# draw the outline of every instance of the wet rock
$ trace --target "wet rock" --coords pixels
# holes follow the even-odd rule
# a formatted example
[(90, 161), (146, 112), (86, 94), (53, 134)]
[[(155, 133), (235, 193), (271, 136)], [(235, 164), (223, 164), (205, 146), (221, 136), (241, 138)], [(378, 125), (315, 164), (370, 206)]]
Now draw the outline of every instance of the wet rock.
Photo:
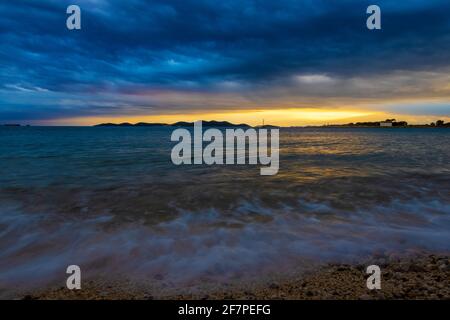
[(394, 272), (392, 276), (392, 279), (397, 280), (401, 280), (403, 278), (403, 274), (400, 272)]
[(444, 271), (450, 271), (450, 265), (446, 264), (442, 264), (439, 266), (439, 270)]
[(279, 285), (275, 283), (271, 283), (269, 286), (269, 289), (279, 289)]
[(409, 271), (414, 272), (424, 272), (426, 271), (424, 267), (418, 264), (413, 264), (409, 266)]
[(360, 264), (355, 267), (358, 271), (363, 271), (363, 273), (366, 269), (366, 267), (364, 265)]
[(401, 263), (394, 266), (394, 271), (397, 272), (408, 272), (409, 270), (409, 265), (405, 263)]

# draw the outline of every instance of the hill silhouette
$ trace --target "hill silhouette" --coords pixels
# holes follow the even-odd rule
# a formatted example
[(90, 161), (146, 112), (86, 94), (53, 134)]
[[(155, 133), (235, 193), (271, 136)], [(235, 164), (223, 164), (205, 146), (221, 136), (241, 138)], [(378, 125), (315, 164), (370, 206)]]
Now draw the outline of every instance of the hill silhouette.
[[(181, 121), (172, 124), (158, 123), (151, 123), (141, 122), (134, 124), (126, 122), (122, 123), (103, 123), (94, 126), (96, 127), (160, 127), (158, 126), (167, 127), (190, 127), (194, 125), (194, 122), (189, 122)], [(214, 121), (202, 121), (202, 127), (227, 128), (233, 128), (237, 127), (242, 128), (250, 128), (251, 126), (247, 124), (241, 123), (243, 124), (234, 124), (230, 122), (226, 121), (218, 121), (212, 120)]]

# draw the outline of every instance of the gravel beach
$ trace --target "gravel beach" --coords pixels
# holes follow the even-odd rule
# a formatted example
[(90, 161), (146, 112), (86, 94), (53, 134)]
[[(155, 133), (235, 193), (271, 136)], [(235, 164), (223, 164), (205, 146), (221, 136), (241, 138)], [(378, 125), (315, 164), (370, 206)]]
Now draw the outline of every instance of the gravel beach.
[[(325, 299), (340, 300), (359, 299), (357, 300), (386, 299), (450, 299), (450, 256), (428, 254), (415, 257), (401, 258), (379, 257), (360, 264), (327, 264), (314, 271), (300, 275), (287, 280), (272, 280), (244, 286), (235, 285), (225, 288), (203, 290), (187, 294), (175, 294), (137, 286), (130, 283), (113, 284), (102, 281), (89, 281), (82, 290), (71, 291), (63, 287), (53, 288), (38, 292), (27, 293), (19, 298), (24, 299), (41, 299), (45, 300), (66, 299), (96, 300), (101, 299), (136, 299), (143, 300), (160, 299), (183, 300), (245, 299), (256, 299), (260, 300), (275, 299), (301, 300), (306, 299), (321, 300)], [(366, 267), (371, 264), (377, 264), (382, 270), (381, 290), (368, 290), (366, 286)]]

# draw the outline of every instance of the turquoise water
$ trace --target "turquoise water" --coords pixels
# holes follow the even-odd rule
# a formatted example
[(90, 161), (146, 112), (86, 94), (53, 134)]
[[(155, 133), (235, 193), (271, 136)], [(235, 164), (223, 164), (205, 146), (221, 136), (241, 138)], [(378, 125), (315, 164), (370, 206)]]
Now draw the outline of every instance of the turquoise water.
[(170, 140), (171, 128), (9, 127), (0, 128), (0, 289), (5, 292), (18, 285), (45, 284), (65, 276), (65, 268), (70, 264), (78, 264), (90, 276), (107, 273), (168, 279), (174, 284), (193, 283), (204, 277), (217, 281), (277, 270), (287, 270), (309, 259), (320, 261), (349, 260), (371, 255), (375, 252), (406, 252), (414, 250), (450, 251), (450, 129), (282, 129), (280, 135), (280, 170), (277, 176), (260, 176), (258, 166), (174, 166), (170, 160), (170, 151), (174, 144)]

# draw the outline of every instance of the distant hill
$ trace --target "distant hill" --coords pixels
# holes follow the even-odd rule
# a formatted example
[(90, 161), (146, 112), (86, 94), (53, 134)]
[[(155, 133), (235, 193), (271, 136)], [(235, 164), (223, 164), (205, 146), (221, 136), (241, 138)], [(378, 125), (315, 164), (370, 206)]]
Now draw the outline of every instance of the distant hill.
[[(187, 122), (181, 121), (173, 124), (157, 123), (150, 123), (140, 122), (135, 124), (127, 123), (104, 123), (95, 125), (95, 127), (167, 127), (165, 126), (174, 127), (190, 127), (195, 124), (192, 122)], [(237, 127), (242, 128), (250, 128), (251, 126), (247, 124), (235, 124), (225, 121), (202, 121), (202, 127), (227, 128), (233, 128)]]
[[(251, 127), (250, 125), (246, 124), (234, 124), (227, 121), (216, 121), (212, 120), (214, 121), (202, 121), (202, 126), (205, 127), (224, 128), (243, 127), (247, 128)], [(170, 126), (181, 127), (189, 127), (194, 125), (194, 123), (192, 122), (178, 122), (173, 124)]]
[(450, 122), (445, 123), (445, 121), (441, 120), (436, 120), (438, 121), (428, 124), (419, 124), (413, 125), (409, 124), (405, 121), (397, 121), (394, 119), (386, 119), (385, 121), (367, 122), (360, 122), (344, 124), (334, 124), (321, 126), (324, 127), (334, 128), (341, 127), (350, 128), (354, 128), (363, 127), (361, 128), (370, 127), (374, 127), (383, 128), (382, 123), (387, 123), (392, 125), (386, 127), (407, 128), (450, 128)]
[(134, 124), (134, 126), (143, 127), (152, 127), (163, 126), (167, 126), (167, 124), (161, 123), (150, 123), (141, 122)]
[(94, 126), (105, 127), (116, 126), (114, 127), (121, 126), (121, 127), (128, 126), (134, 126), (133, 124), (129, 123), (122, 123), (118, 124), (112, 123), (104, 123), (100, 124)]

